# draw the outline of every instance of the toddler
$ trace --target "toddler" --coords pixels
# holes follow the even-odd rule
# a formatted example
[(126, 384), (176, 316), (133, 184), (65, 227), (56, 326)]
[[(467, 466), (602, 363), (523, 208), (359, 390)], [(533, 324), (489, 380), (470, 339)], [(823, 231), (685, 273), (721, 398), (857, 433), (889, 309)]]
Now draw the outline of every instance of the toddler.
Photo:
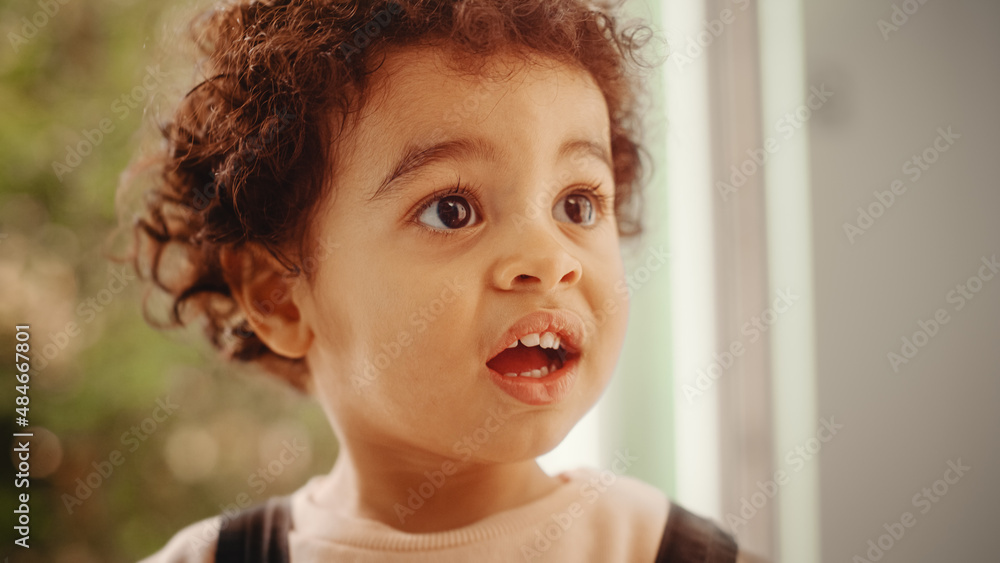
[[(195, 22), (195, 36), (205, 57), (205, 78), (184, 97), (171, 120), (160, 127), (166, 142), (145, 216), (135, 224), (148, 252), (136, 252), (136, 267), (174, 297), (173, 321), (181, 325), (197, 313), (211, 342), (232, 359), (256, 363), (319, 400), (340, 443), (339, 456), (329, 475), (315, 476), (290, 496), (271, 499), (236, 516), (216, 516), (183, 529), (148, 562), (318, 561), (566, 561), (570, 562), (737, 561), (733, 538), (669, 501), (659, 489), (622, 474), (634, 458), (623, 450), (609, 472), (583, 468), (549, 476), (535, 460), (559, 443), (606, 389), (622, 346), (629, 309), (619, 242), (640, 232), (636, 213), (641, 174), (634, 67), (645, 27), (622, 28), (611, 7), (578, 0), (269, 0), (226, 3)], [(184, 250), (183, 269), (159, 263), (173, 244)]]

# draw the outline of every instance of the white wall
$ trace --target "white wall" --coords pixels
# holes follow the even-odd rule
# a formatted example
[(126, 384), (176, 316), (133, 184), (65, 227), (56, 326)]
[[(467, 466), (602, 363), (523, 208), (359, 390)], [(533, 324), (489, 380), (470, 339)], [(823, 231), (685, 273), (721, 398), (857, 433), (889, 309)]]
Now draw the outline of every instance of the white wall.
[[(885, 39), (877, 21), (892, 22), (893, 0), (834, 2), (806, 0), (804, 18), (807, 83), (827, 85), (836, 95), (808, 123), (814, 259), (818, 415), (833, 416), (845, 427), (825, 446), (819, 460), (821, 548), (824, 561), (857, 561), (891, 524), (910, 511), (916, 523), (880, 559), (885, 562), (996, 561), (1000, 500), (1000, 275), (983, 282), (980, 292), (959, 311), (948, 293), (978, 273), (982, 257), (1000, 256), (1000, 188), (996, 168), (1000, 160), (1000, 2), (968, 0), (894, 0), (898, 7), (916, 11)], [(857, 221), (857, 207), (873, 204), (873, 190), (886, 191), (897, 178), (907, 188), (864, 234), (849, 242), (842, 224)], [(929, 319), (942, 308), (950, 320), (896, 373), (887, 358), (889, 352), (901, 353), (902, 338), (919, 330), (917, 321)], [(903, 164), (932, 145), (941, 127), (961, 136), (916, 181)], [(935, 503), (914, 505), (914, 496), (944, 476), (950, 459), (972, 468)]]

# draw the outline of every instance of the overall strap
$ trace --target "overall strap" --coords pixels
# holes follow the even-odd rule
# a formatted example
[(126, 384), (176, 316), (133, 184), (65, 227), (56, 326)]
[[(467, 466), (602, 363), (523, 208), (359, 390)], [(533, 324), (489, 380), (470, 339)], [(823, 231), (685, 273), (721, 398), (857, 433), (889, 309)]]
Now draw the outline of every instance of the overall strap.
[(290, 500), (287, 496), (271, 498), (267, 501), (242, 511), (220, 530), (215, 558), (216, 563), (289, 563), (288, 533), (292, 526)]
[(666, 525), (655, 563), (736, 563), (737, 546), (732, 536), (723, 531), (710, 521), (694, 514), (672, 501)]

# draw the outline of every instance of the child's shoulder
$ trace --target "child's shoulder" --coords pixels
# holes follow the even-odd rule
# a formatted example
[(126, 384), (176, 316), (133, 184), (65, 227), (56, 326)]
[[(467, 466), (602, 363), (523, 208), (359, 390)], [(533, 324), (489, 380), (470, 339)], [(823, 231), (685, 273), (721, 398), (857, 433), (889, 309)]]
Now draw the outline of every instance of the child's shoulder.
[(576, 482), (579, 488), (582, 504), (595, 505), (614, 512), (624, 512), (647, 516), (658, 516), (665, 521), (671, 500), (658, 488), (635, 477), (626, 474), (613, 466), (609, 469), (599, 469), (583, 466), (566, 472), (570, 479)]
[[(699, 542), (710, 540), (730, 544), (736, 563), (768, 563), (765, 559), (738, 549), (732, 536), (726, 533), (713, 522), (693, 514), (679, 506), (658, 488), (639, 479), (625, 474), (613, 465), (611, 469), (600, 470), (589, 467), (581, 467), (564, 473), (579, 486), (578, 502), (582, 507), (593, 506), (592, 517), (605, 536), (626, 538), (640, 546), (659, 545), (655, 561), (669, 560), (670, 546), (664, 544), (667, 539), (667, 518), (679, 520), (673, 524), (675, 542), (683, 539)], [(655, 560), (644, 552), (641, 557), (636, 556), (633, 560)], [(689, 541), (680, 543), (692, 545)]]
[(216, 545), (221, 524), (221, 514), (194, 523), (184, 528), (175, 534), (163, 548), (138, 563), (214, 563)]
[(665, 493), (656, 487), (637, 478), (627, 475), (613, 465), (611, 469), (597, 469), (583, 466), (565, 473), (576, 483), (579, 492), (567, 509), (571, 516), (584, 518), (592, 529), (599, 530), (607, 545), (608, 553), (630, 553), (629, 560), (653, 560), (655, 551), (663, 536), (671, 502)]

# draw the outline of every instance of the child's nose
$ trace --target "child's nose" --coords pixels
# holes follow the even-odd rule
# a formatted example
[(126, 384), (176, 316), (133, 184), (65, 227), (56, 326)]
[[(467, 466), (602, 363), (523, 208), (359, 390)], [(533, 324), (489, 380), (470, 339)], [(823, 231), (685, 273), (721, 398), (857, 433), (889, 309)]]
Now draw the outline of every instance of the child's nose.
[(541, 227), (509, 229), (510, 235), (502, 244), (501, 257), (494, 266), (493, 279), (495, 287), (504, 290), (530, 290), (546, 292), (561, 287), (569, 287), (579, 282), (582, 276), (582, 263), (558, 240), (557, 235)]

